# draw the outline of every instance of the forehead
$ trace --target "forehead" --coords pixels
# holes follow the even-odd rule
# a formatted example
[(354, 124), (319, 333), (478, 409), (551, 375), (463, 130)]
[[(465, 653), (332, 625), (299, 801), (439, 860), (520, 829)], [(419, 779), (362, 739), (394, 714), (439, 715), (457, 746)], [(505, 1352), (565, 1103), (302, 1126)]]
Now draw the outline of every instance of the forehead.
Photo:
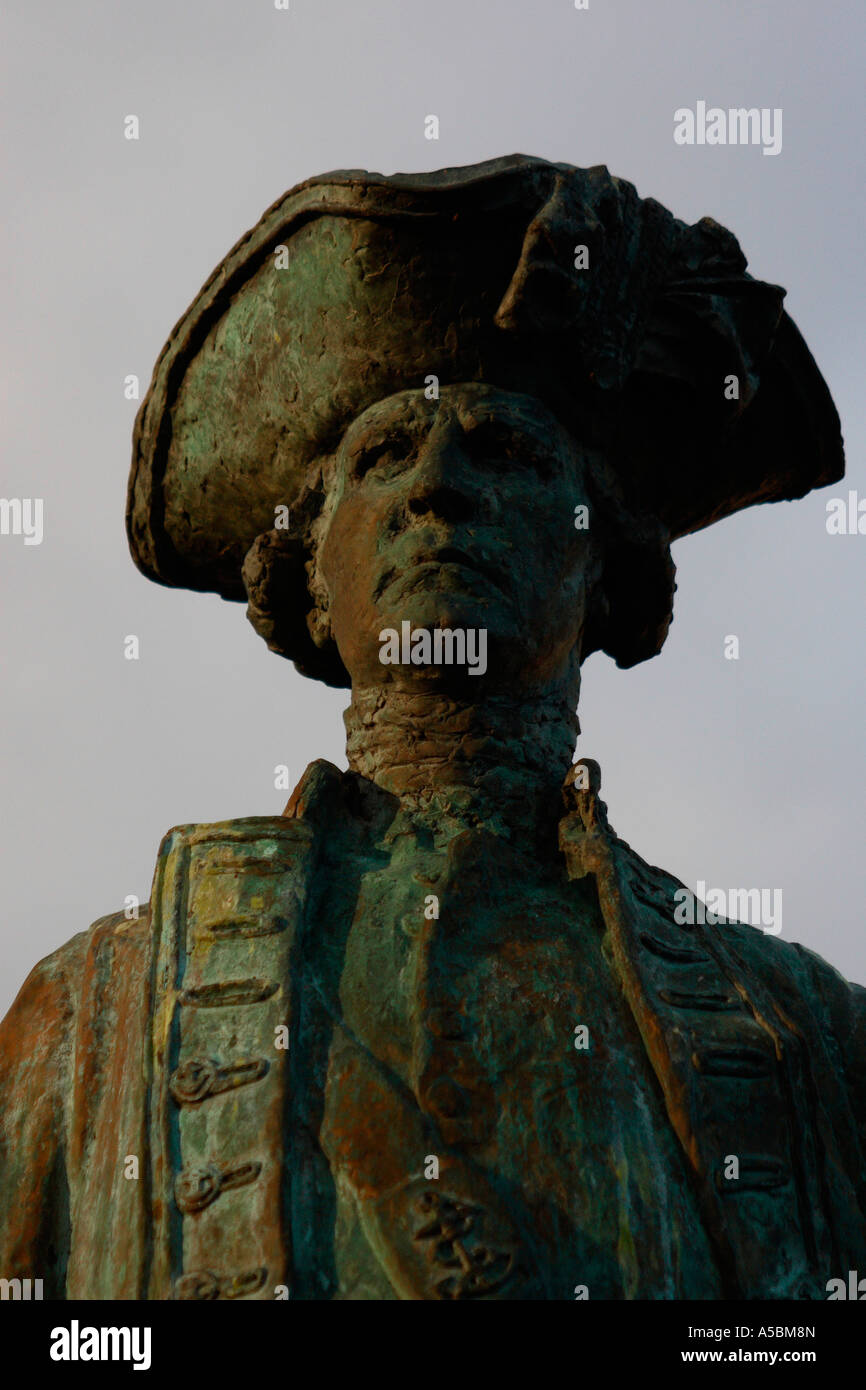
[(348, 447), (373, 433), (384, 432), (390, 428), (427, 430), (440, 421), (454, 421), (467, 430), (485, 423), (497, 423), (517, 433), (543, 440), (549, 444), (566, 442), (571, 438), (546, 405), (536, 397), (506, 390), (483, 383), (471, 382), (442, 386), (437, 399), (428, 399), (423, 388), (401, 391), (376, 402), (361, 413), (348, 427), (343, 437), (343, 447)]

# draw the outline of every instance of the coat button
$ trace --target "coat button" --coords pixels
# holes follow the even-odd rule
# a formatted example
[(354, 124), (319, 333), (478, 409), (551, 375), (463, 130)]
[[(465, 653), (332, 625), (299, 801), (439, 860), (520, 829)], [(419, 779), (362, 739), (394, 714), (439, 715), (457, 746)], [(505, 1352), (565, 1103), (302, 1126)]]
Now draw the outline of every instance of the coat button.
[(169, 1085), (172, 1096), (180, 1103), (193, 1103), (205, 1098), (210, 1093), (218, 1074), (218, 1065), (209, 1059), (194, 1058), (181, 1064), (172, 1075)]
[(446, 1077), (439, 1077), (429, 1088), (426, 1095), (426, 1107), (431, 1114), (442, 1119), (456, 1119), (466, 1113), (469, 1098), (466, 1092), (451, 1079)]
[(223, 1190), (242, 1186), (254, 1182), (261, 1173), (262, 1165), (259, 1161), (250, 1161), (232, 1165), (220, 1165), (212, 1162), (201, 1165), (189, 1165), (178, 1174), (175, 1183), (175, 1198), (179, 1210), (187, 1214), (202, 1210), (217, 1198)]
[(197, 1212), (210, 1204), (219, 1194), (222, 1183), (222, 1173), (214, 1164), (200, 1167), (188, 1167), (178, 1174), (175, 1183), (175, 1197), (178, 1208), (185, 1213)]

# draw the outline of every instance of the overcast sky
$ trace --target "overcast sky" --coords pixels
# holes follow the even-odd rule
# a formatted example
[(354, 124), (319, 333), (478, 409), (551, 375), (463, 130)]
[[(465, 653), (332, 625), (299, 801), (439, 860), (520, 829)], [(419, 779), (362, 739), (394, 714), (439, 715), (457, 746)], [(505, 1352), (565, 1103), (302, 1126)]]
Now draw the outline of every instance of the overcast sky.
[[(174, 824), (280, 812), (287, 795), (274, 789), (274, 764), (287, 763), (294, 781), (317, 755), (343, 765), (343, 694), (307, 681), (264, 647), (237, 604), (148, 584), (128, 558), (123, 519), (135, 402), (124, 400), (124, 377), (135, 372), (145, 388), (163, 340), (217, 262), (272, 201), (299, 180), (331, 169), (422, 170), (520, 152), (585, 166), (601, 162), (689, 222), (709, 213), (737, 234), (754, 274), (787, 287), (787, 306), (826, 376), (843, 421), (848, 479), (803, 501), (755, 508), (675, 545), (679, 585), (673, 626), (662, 656), (626, 673), (598, 654), (584, 666), (581, 751), (600, 760), (612, 825), (643, 855), (695, 886), (781, 888), (784, 938), (809, 944), (850, 978), (866, 982), (864, 814), (864, 584), (866, 536), (828, 536), (825, 501), (855, 488), (865, 498), (863, 0), (652, 0), (591, 0), (585, 12), (564, 0), (294, 0), (281, 12), (271, 0), (7, 1), (2, 26), (3, 268), (2, 497), (44, 498), (43, 544), (0, 535), (3, 814), (0, 1014), (35, 961), (134, 894), (147, 899), (160, 838)], [(674, 144), (674, 111), (697, 104), (783, 108), (782, 151)], [(125, 635), (140, 637), (140, 661), (124, 660)], [(140, 117), (140, 140), (123, 139), (126, 115)], [(740, 660), (724, 659), (725, 635), (740, 637)], [(440, 140), (424, 139), (424, 117), (439, 116)]]

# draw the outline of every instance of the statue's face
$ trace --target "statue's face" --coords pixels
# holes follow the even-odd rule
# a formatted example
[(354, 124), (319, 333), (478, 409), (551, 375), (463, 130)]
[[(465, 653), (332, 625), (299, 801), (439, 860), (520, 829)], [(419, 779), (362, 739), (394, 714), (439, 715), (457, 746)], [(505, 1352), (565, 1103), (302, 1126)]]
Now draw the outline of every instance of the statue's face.
[(446, 688), (465, 681), (467, 670), (454, 667), (382, 664), (383, 629), (437, 629), (486, 629), (486, 673), (468, 681), (468, 689), (532, 690), (573, 671), (583, 625), (592, 531), (575, 528), (575, 507), (587, 503), (584, 487), (585, 455), (546, 407), (536, 399), (477, 383), (444, 386), (438, 400), (427, 400), (423, 390), (404, 391), (373, 404), (348, 427), (335, 457), (325, 532), (319, 547), (320, 574), (329, 595), (331, 628), (344, 664), (357, 688), (393, 682), (405, 689)]

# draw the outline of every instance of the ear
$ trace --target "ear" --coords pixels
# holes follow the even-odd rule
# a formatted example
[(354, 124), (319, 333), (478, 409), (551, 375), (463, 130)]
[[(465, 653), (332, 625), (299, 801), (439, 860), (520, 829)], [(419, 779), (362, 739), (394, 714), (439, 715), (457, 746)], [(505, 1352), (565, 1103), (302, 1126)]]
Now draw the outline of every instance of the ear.
[(674, 565), (667, 536), (662, 527), (627, 519), (623, 513), (608, 524), (602, 544), (603, 555), (595, 583), (589, 589), (581, 661), (597, 650), (603, 650), (622, 668), (629, 668), (658, 654), (664, 644), (673, 616), (673, 597), (676, 589)]
[(243, 560), (242, 577), (248, 599), (247, 618), (272, 651), (292, 661), (301, 673), (335, 687), (347, 688), (352, 685), (331, 635), (327, 619), (312, 599), (309, 588), (309, 576), (314, 564), (310, 528), (314, 505), (307, 494), (291, 511), (289, 529), (275, 529), (258, 535)]
[(646, 537), (627, 538), (611, 548), (611, 558), (605, 569), (604, 583), (608, 606), (608, 629), (603, 648), (621, 668), (628, 668), (657, 655), (664, 645), (673, 617), (673, 599), (676, 588), (674, 564), (666, 538), (651, 535)]

